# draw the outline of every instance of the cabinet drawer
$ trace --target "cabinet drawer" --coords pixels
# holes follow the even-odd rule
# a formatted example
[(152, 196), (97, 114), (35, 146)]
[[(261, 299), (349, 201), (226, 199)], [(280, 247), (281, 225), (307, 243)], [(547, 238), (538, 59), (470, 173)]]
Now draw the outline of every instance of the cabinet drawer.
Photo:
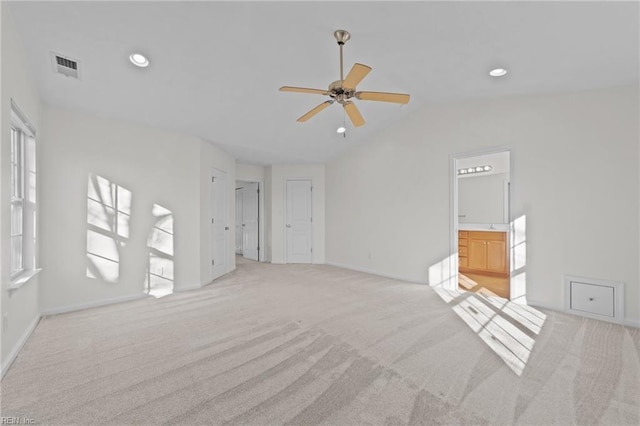
[(467, 268), (468, 266), (468, 258), (466, 257), (459, 257), (459, 267), (463, 268)]
[(460, 246), (459, 249), (459, 256), (464, 256), (465, 258), (468, 254), (468, 247), (464, 246)]
[(494, 241), (506, 241), (506, 232), (493, 232), (473, 231), (469, 231), (469, 239), (481, 240)]
[(582, 283), (573, 281), (570, 290), (570, 307), (571, 309), (594, 314), (606, 316), (614, 318), (614, 287)]
[(468, 231), (459, 231), (458, 235), (458, 239), (467, 239), (468, 237)]

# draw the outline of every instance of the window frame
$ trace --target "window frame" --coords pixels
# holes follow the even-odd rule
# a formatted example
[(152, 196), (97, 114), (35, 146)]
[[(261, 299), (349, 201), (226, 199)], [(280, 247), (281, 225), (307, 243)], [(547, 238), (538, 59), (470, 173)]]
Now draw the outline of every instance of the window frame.
[[(11, 222), (10, 233), (11, 246), (10, 255), (10, 278), (13, 279), (21, 274), (25, 271), (24, 241), (25, 229), (25, 199), (24, 195), (25, 167), (25, 135), (20, 126), (14, 124), (14, 120), (12, 118), (11, 127), (11, 209), (10, 218)], [(15, 253), (13, 244), (17, 237), (20, 241), (20, 256), (19, 265), (16, 266), (14, 257)], [(14, 230), (14, 224), (16, 220), (14, 209), (18, 205), (20, 209), (19, 230)]]
[[(10, 278), (9, 289), (17, 289), (27, 282), (41, 270), (37, 268), (37, 230), (38, 224), (37, 193), (36, 131), (34, 127), (11, 98), (10, 135), (11, 188), (10, 195), (10, 240), (9, 244), (10, 254)], [(20, 237), (20, 264), (17, 266), (14, 244), (15, 237)], [(14, 206), (20, 206), (19, 218), (17, 218)], [(19, 220), (19, 230), (14, 226)]]

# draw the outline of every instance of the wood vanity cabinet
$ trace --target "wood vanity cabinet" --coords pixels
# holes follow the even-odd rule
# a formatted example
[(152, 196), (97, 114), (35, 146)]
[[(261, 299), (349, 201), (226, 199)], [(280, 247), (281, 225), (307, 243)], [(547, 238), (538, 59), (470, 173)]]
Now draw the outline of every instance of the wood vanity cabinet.
[(503, 275), (508, 275), (507, 236), (507, 232), (475, 231), (459, 231), (459, 269), (464, 272), (468, 272), (489, 273)]
[(459, 268), (468, 268), (468, 231), (459, 231), (458, 239), (459, 245), (459, 249), (458, 253), (459, 259)]

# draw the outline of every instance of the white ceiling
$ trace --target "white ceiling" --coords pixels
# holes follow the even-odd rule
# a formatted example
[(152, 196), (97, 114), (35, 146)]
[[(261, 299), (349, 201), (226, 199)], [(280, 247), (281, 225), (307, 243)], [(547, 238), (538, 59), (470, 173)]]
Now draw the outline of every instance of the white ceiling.
[[(639, 83), (639, 6), (637, 2), (321, 2), (10, 2), (9, 7), (45, 103), (197, 136), (220, 146), (242, 161), (252, 163), (323, 162), (424, 105), (458, 100), (584, 89)], [(340, 27), (351, 31), (352, 38), (345, 47), (345, 69), (358, 61), (374, 68), (358, 88), (362, 90), (407, 92), (412, 96), (410, 104), (403, 107), (393, 104), (359, 101), (358, 105), (368, 124), (356, 130), (349, 125), (346, 140), (334, 132), (344, 119), (341, 108), (335, 104), (304, 124), (294, 120), (324, 100), (323, 96), (277, 92), (282, 85), (324, 88), (339, 77), (338, 49), (332, 32)], [(54, 74), (50, 56), (51, 51), (80, 60), (82, 80), (78, 81)], [(146, 69), (133, 68), (127, 58), (134, 50), (147, 54), (152, 64)], [(494, 66), (508, 67), (510, 73), (502, 79), (489, 78), (487, 71)]]

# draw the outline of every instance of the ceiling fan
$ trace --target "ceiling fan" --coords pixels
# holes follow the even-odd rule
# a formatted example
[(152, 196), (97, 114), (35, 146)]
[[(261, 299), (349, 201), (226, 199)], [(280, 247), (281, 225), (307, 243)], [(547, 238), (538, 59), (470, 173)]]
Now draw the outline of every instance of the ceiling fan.
[(350, 38), (350, 33), (345, 30), (336, 30), (334, 34), (340, 49), (340, 80), (335, 81), (330, 84), (327, 90), (285, 86), (281, 87), (279, 90), (285, 92), (306, 93), (326, 95), (332, 99), (323, 102), (296, 120), (299, 122), (305, 122), (335, 102), (340, 103), (343, 107), (350, 120), (355, 127), (360, 127), (366, 123), (355, 104), (349, 99), (353, 98), (368, 101), (377, 101), (401, 104), (407, 104), (410, 98), (409, 94), (364, 91), (357, 91), (356, 87), (373, 68), (359, 63), (355, 63), (346, 77), (344, 79), (343, 68), (343, 46)]

